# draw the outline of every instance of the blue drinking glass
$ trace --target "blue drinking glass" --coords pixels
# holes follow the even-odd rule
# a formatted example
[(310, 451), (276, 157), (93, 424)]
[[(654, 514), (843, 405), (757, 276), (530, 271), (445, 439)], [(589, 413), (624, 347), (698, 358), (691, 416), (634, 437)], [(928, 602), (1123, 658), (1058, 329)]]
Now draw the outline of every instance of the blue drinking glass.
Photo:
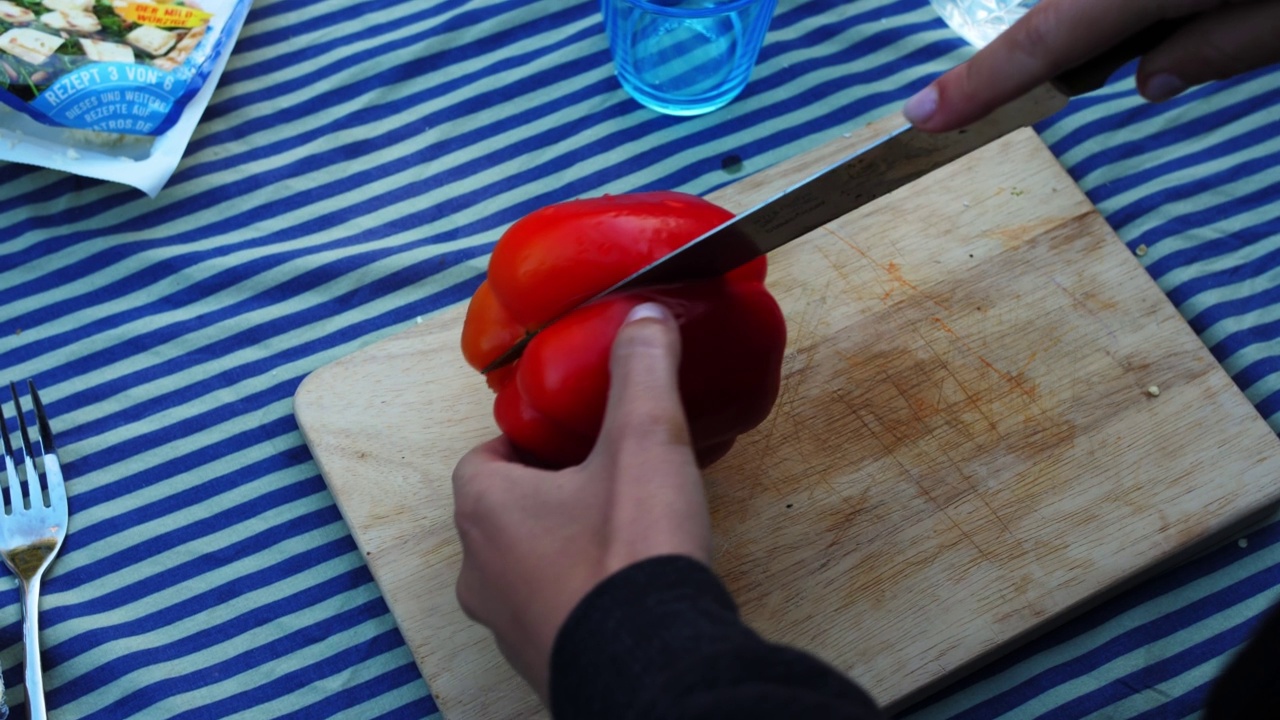
[(740, 93), (748, 82), (776, 4), (776, 0), (602, 0), (602, 12), (618, 79), (626, 91), (645, 106), (670, 115), (699, 115), (724, 106)]

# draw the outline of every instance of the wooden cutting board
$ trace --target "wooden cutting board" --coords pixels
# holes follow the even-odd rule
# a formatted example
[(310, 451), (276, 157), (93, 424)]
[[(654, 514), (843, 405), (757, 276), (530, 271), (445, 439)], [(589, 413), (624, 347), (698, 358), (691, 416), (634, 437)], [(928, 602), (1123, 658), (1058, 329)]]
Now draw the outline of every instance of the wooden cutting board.
[[(809, 649), (852, 675), (881, 702), (896, 707), (1129, 582), (1252, 523), (1280, 498), (1280, 442), (1041, 142), (1030, 130), (1012, 135), (772, 254), (769, 280), (790, 325), (782, 392), (773, 414), (707, 474), (717, 552), (715, 563), (752, 624), (769, 638)], [(307, 442), (443, 712), (451, 720), (540, 717), (535, 698), (502, 661), (488, 632), (462, 616), (452, 590), (461, 558), (451, 519), (450, 472), (463, 452), (494, 435), (489, 391), (457, 349), (464, 308), (460, 304), (309, 375), (294, 398), (296, 415)], [(894, 117), (711, 195), (732, 210), (743, 210), (883, 132)]]

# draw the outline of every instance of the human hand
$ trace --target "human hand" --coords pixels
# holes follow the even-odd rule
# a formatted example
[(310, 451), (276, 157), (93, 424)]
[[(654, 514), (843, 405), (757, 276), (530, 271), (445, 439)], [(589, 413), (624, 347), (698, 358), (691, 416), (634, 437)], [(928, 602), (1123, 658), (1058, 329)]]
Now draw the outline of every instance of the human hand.
[(556, 634), (579, 601), (600, 581), (639, 560), (678, 553), (709, 564), (711, 552), (710, 522), (701, 476), (693, 451), (678, 389), (679, 335), (674, 319), (661, 305), (646, 303), (632, 310), (613, 344), (610, 369), (612, 379), (604, 423), (594, 450), (582, 465), (554, 472), (521, 465), (504, 436), (476, 447), (459, 462), (453, 474), (455, 521), (462, 543), (463, 563), (455, 592), (465, 614), (491, 629), (504, 656), (547, 703), (549, 663)]
[(938, 132), (964, 127), (1042, 83), (1094, 57), (1137, 32), (1163, 19), (1189, 18), (1180, 28), (1142, 58), (1136, 71), (1139, 93), (1154, 102), (1170, 99), (1192, 86), (1228, 77), (1280, 61), (1280, 0), (1043, 0), (986, 47), (909, 99), (904, 108), (904, 116), (920, 129)]

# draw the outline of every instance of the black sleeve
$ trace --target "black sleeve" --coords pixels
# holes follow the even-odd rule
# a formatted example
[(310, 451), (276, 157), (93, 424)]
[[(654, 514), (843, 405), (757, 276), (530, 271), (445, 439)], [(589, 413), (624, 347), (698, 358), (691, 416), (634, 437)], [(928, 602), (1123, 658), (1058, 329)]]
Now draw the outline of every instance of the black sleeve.
[(1280, 653), (1280, 603), (1272, 608), (1255, 630), (1251, 638), (1237, 653), (1211, 688), (1203, 717), (1207, 720), (1271, 720), (1280, 715)]
[(730, 594), (708, 567), (688, 557), (666, 556), (639, 562), (609, 577), (589, 593), (571, 613), (554, 644), (550, 675), (550, 705), (556, 720), (693, 720), (732, 717), (737, 720), (801, 717), (808, 719), (877, 720), (883, 717), (871, 698), (847, 677), (810, 655), (766, 642), (742, 622)]

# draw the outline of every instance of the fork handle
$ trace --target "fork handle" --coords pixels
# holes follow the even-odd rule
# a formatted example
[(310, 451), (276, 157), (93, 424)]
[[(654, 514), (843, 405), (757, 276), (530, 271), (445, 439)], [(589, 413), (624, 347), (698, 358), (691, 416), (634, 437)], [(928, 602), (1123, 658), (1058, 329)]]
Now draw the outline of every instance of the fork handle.
[(39, 638), (38, 608), (41, 574), (37, 573), (31, 580), (22, 583), (24, 651), (24, 665), (26, 700), (30, 720), (47, 720), (43, 683)]

